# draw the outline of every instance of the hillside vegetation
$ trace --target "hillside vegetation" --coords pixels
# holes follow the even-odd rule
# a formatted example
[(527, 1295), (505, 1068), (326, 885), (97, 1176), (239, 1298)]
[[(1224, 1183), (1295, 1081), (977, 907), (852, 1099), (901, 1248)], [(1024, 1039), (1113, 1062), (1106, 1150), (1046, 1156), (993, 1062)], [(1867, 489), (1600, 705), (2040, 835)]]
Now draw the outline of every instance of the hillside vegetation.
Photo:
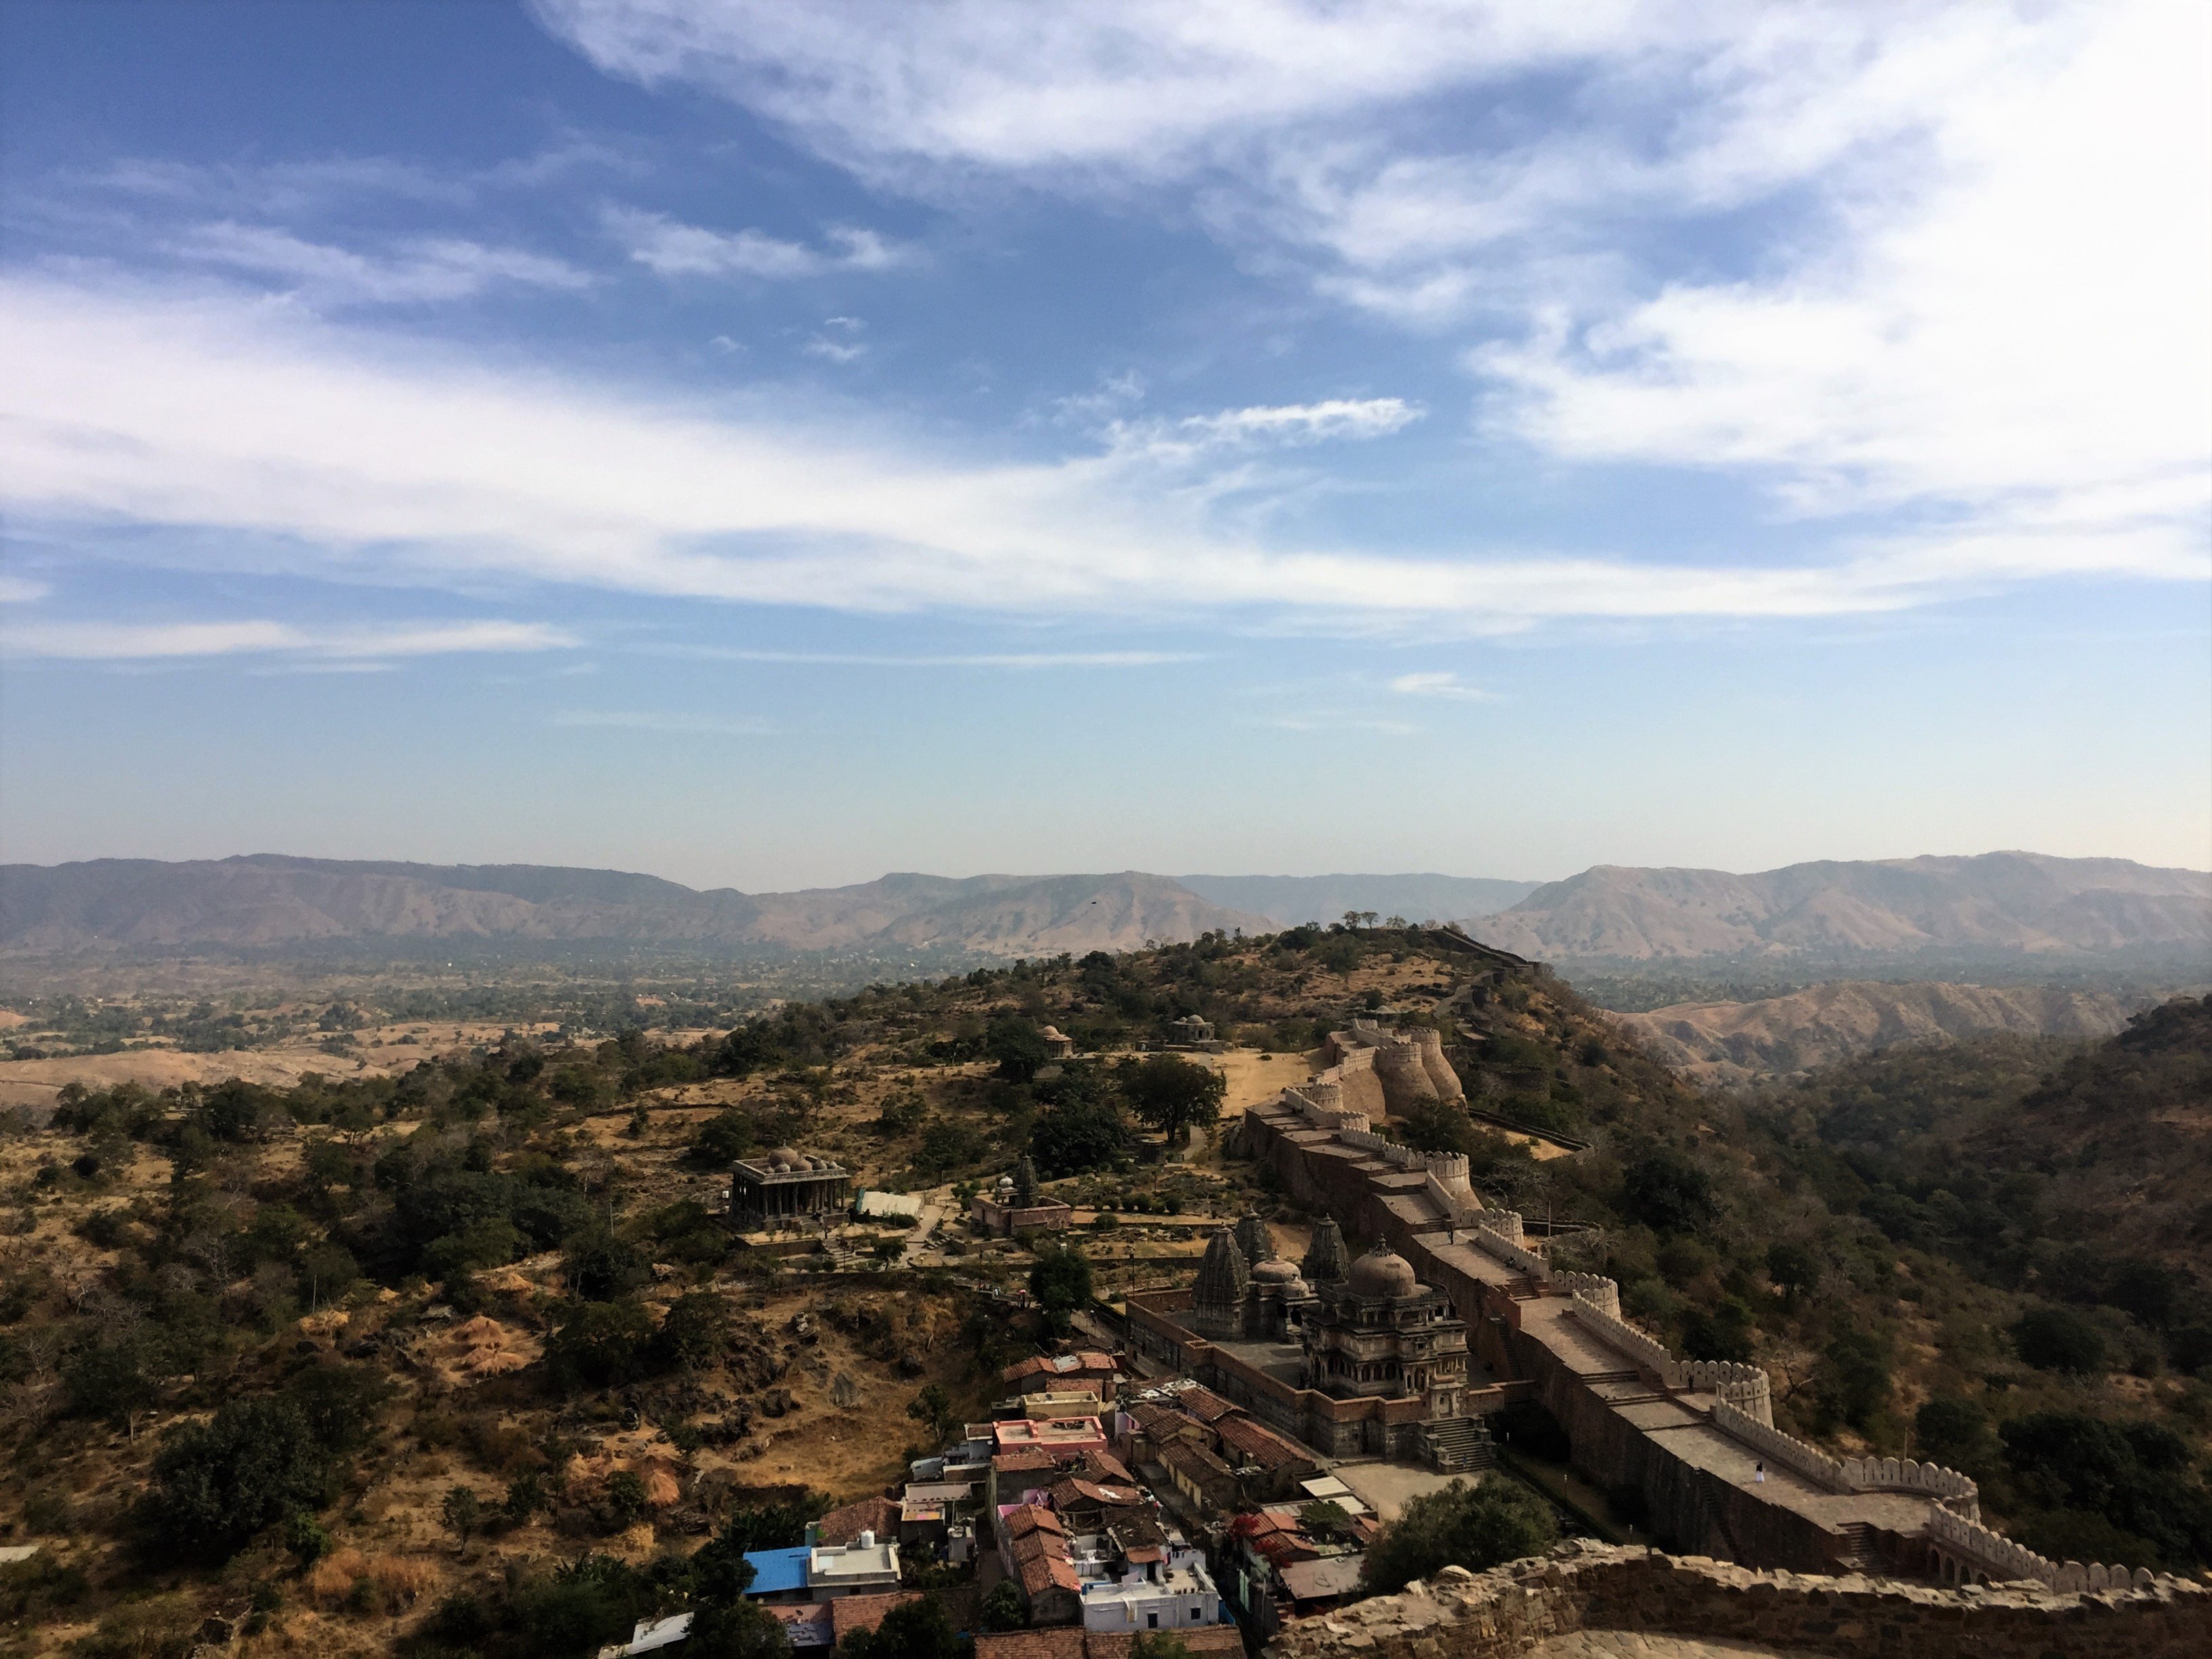
[[(2096, 1049), (2029, 1042), (1905, 1054), (1753, 1100), (1698, 1096), (1549, 974), (1510, 977), (1462, 995), (1486, 960), (1425, 929), (1340, 927), (1036, 961), (805, 1003), (699, 1035), (636, 1024), (592, 1042), (517, 1027), (386, 1075), (69, 1092), (44, 1128), (19, 1113), (0, 1148), (2, 1534), (46, 1546), (31, 1564), (0, 1570), (20, 1651), (149, 1652), (212, 1612), (307, 1651), (374, 1650), (394, 1619), (421, 1653), (585, 1653), (657, 1607), (719, 1605), (740, 1547), (792, 1541), (802, 1509), (881, 1489), (902, 1453), (983, 1407), (1000, 1365), (1067, 1327), (1110, 1261), (1141, 1271), (1148, 1215), (1233, 1216), (1256, 1201), (1292, 1226), (1304, 1218), (1210, 1136), (1187, 1158), (1183, 1136), (1221, 1109), (1226, 1085), (1364, 1012), (1435, 1024), (1480, 1109), (1590, 1144), (1547, 1160), (1457, 1107), (1432, 1106), (1387, 1128), (1407, 1142), (1468, 1151), (1485, 1198), (1553, 1224), (1556, 1257), (1620, 1279), (1627, 1312), (1694, 1357), (1757, 1360), (1776, 1376), (1779, 1422), (1836, 1448), (1938, 1457), (1978, 1475), (1990, 1513), (2047, 1553), (2160, 1566), (2212, 1563), (2212, 1501), (2202, 1482), (2210, 1366), (2199, 1134), (2208, 1099), (2204, 1005), (2165, 1007)], [(1068, 1252), (944, 1237), (915, 1269), (874, 1274), (907, 1250), (898, 1230), (847, 1242), (845, 1267), (736, 1242), (711, 1214), (730, 1158), (782, 1143), (835, 1155), (864, 1184), (929, 1191), (950, 1207), (1027, 1152), (1082, 1220)], [(1225, 1073), (1133, 1048), (1194, 1012), (1240, 1046)], [(1086, 1058), (1048, 1061), (1043, 1024), (1073, 1036)], [(1037, 1304), (1018, 1316), (993, 1290), (1026, 1285)]]

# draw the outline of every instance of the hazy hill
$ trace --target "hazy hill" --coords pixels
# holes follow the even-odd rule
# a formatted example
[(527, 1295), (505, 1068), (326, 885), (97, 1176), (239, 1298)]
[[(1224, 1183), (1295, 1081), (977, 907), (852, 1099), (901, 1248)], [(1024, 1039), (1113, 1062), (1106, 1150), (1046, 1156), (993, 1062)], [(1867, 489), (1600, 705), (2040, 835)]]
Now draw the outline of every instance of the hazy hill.
[(1349, 911), (1372, 912), (1382, 918), (1397, 915), (1415, 922), (1492, 912), (1516, 903), (1540, 888), (1536, 882), (1459, 877), (1431, 873), (1398, 874), (1353, 874), (1310, 877), (1187, 875), (1176, 878), (1185, 887), (1215, 903), (1264, 915), (1279, 926), (1337, 921)]
[(52, 866), (0, 866), (0, 949), (64, 950), (106, 945), (145, 950), (259, 949), (341, 942), (456, 940), (484, 943), (580, 943), (728, 950), (831, 951), (926, 949), (1010, 956), (1135, 948), (1152, 939), (1180, 942), (1210, 929), (1267, 931), (1266, 918), (1222, 908), (1163, 877), (1138, 874), (951, 878), (900, 873), (854, 886), (781, 894), (694, 890), (644, 874), (535, 866), (453, 866), (301, 859), (265, 854), (203, 861), (98, 860)]
[(2212, 955), (2212, 875), (2114, 860), (2069, 860), (2008, 851), (1983, 855), (1863, 862), (1819, 861), (1746, 876), (1716, 871), (1601, 866), (1538, 889), (1512, 908), (1468, 922), (1475, 935), (1512, 951), (1547, 959), (1643, 962), (1701, 957), (1848, 959), (1875, 957), (2164, 953)]
[(2128, 1005), (2108, 993), (2033, 986), (1990, 988), (1952, 983), (1831, 981), (1790, 994), (1747, 1001), (1680, 1004), (1646, 1012), (1616, 1014), (1649, 1054), (1704, 1084), (1732, 1084), (1830, 1066), (1896, 1045), (1940, 1043), (2000, 1033), (2033, 1036), (2102, 1037), (2116, 1034), (2128, 1024)]

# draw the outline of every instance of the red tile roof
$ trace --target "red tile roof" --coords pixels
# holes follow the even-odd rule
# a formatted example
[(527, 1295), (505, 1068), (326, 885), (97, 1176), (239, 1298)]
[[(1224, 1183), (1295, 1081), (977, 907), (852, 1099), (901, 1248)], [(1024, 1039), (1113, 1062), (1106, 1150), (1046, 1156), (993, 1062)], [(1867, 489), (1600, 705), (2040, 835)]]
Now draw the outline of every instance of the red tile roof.
[(1000, 1522), (1010, 1539), (1018, 1539), (1030, 1533), (1040, 1531), (1064, 1536), (1065, 1529), (1059, 1519), (1049, 1509), (1036, 1504), (1019, 1505), (1006, 1512)]
[(1035, 1356), (1005, 1368), (1001, 1381), (1009, 1384), (1035, 1377), (1047, 1378), (1087, 1374), (1115, 1376), (1119, 1369), (1113, 1355), (1091, 1350), (1062, 1356)]
[(1174, 1395), (1175, 1405), (1186, 1413), (1211, 1426), (1242, 1409), (1203, 1386), (1195, 1386)]
[(876, 1534), (879, 1540), (896, 1538), (900, 1514), (898, 1503), (881, 1496), (857, 1501), (830, 1511), (817, 1522), (818, 1541), (823, 1546), (841, 1546), (852, 1544), (864, 1530)]
[(1199, 1481), (1216, 1478), (1233, 1479), (1233, 1473), (1224, 1462), (1204, 1446), (1190, 1443), (1176, 1443), (1161, 1449), (1160, 1460), (1171, 1469)]
[(975, 1638), (976, 1659), (1086, 1659), (1085, 1632), (1076, 1627), (1000, 1633), (980, 1633)]
[(1245, 1419), (1227, 1419), (1215, 1425), (1225, 1451), (1233, 1451), (1245, 1461), (1271, 1470), (1296, 1462), (1313, 1464), (1312, 1455), (1272, 1431)]

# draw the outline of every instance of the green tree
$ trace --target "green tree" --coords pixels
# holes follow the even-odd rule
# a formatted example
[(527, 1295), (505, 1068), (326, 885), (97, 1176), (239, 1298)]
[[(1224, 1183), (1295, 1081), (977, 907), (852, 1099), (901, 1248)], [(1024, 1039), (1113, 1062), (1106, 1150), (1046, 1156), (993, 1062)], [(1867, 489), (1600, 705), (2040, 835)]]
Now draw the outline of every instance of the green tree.
[(634, 1301), (572, 1303), (547, 1343), (546, 1354), (550, 1370), (568, 1387), (617, 1385), (642, 1373), (655, 1332), (649, 1314)]
[(1405, 1144), (1421, 1152), (1470, 1154), (1476, 1150), (1476, 1135), (1473, 1121), (1465, 1108), (1454, 1101), (1431, 1100), (1417, 1102), (1400, 1121), (1400, 1133)]
[(1226, 1085), (1222, 1074), (1170, 1054), (1155, 1054), (1123, 1070), (1123, 1083), (1133, 1110), (1144, 1122), (1162, 1133), (1171, 1146), (1178, 1143), (1190, 1127), (1212, 1125), (1218, 1118)]
[(756, 1144), (753, 1120), (744, 1112), (728, 1109), (705, 1122), (696, 1130), (684, 1155), (684, 1162), (696, 1167), (725, 1170), (732, 1164), (750, 1154)]
[(1091, 1267), (1079, 1248), (1070, 1245), (1048, 1243), (1041, 1247), (1028, 1279), (1030, 1293), (1056, 1332), (1066, 1329), (1073, 1314), (1090, 1304), (1092, 1295)]
[(644, 1285), (650, 1279), (650, 1266), (641, 1251), (634, 1244), (603, 1228), (595, 1227), (570, 1241), (564, 1251), (564, 1267), (573, 1294), (593, 1302), (611, 1301)]
[(925, 1386), (905, 1410), (908, 1417), (924, 1425), (938, 1443), (947, 1441), (962, 1425), (962, 1417), (941, 1384), (933, 1382)]
[(1026, 1607), (1018, 1587), (1012, 1580), (1002, 1578), (983, 1601), (981, 1610), (982, 1622), (986, 1630), (1002, 1632), (1023, 1629), (1027, 1624)]
[(441, 1516), (447, 1530), (455, 1535), (458, 1548), (465, 1549), (469, 1538), (482, 1524), (485, 1511), (482, 1501), (472, 1487), (457, 1483), (447, 1490), (441, 1504)]
[(679, 1296), (671, 1305), (652, 1344), (653, 1359), (662, 1369), (692, 1370), (708, 1364), (721, 1353), (729, 1339), (730, 1322), (726, 1300), (717, 1292), (701, 1289)]
[(1408, 1499), (1397, 1520), (1384, 1528), (1365, 1552), (1362, 1579), (1371, 1590), (1392, 1592), (1414, 1579), (1425, 1579), (1450, 1564), (1480, 1571), (1505, 1561), (1540, 1553), (1558, 1538), (1558, 1524), (1550, 1507), (1532, 1490), (1502, 1474), (1492, 1474), (1474, 1486), (1456, 1478), (1443, 1489)]
[(1079, 1099), (1055, 1105), (1041, 1113), (1032, 1127), (1030, 1147), (1036, 1166), (1047, 1178), (1071, 1176), (1110, 1166), (1125, 1152), (1127, 1133), (1120, 1111), (1110, 1099)]
[(2105, 1370), (2107, 1351), (2103, 1335), (2091, 1321), (2074, 1310), (2053, 1305), (2029, 1309), (2010, 1328), (2009, 1334), (2022, 1360), (2033, 1367), (2084, 1377)]
[(224, 1559), (259, 1530), (300, 1510), (318, 1510), (325, 1500), (331, 1473), (330, 1459), (297, 1404), (279, 1395), (227, 1402), (209, 1424), (184, 1425), (167, 1436), (154, 1462), (146, 1516), (155, 1538), (179, 1553)]
[(872, 1632), (855, 1632), (839, 1645), (840, 1659), (959, 1659), (972, 1650), (959, 1637), (938, 1596), (927, 1595), (892, 1608)]
[(1983, 1480), (1996, 1468), (2002, 1453), (1989, 1414), (1978, 1402), (1958, 1395), (1936, 1395), (1920, 1406), (1914, 1418), (1914, 1442), (1917, 1456)]
[(1050, 1056), (1039, 1027), (1031, 1019), (1014, 1015), (993, 1016), (987, 1029), (984, 1042), (984, 1054), (996, 1063), (999, 1076), (1016, 1083), (1029, 1083)]
[(1802, 1243), (1779, 1240), (1768, 1247), (1765, 1261), (1768, 1276), (1783, 1292), (1786, 1300), (1793, 1305), (1818, 1284), (1820, 1271), (1819, 1261), (1810, 1249)]
[(1718, 1218), (1711, 1179), (1705, 1170), (1680, 1153), (1662, 1149), (1637, 1160), (1624, 1171), (1623, 1205), (1632, 1217), (1659, 1233), (1704, 1231)]
[(1164, 1631), (1141, 1634), (1136, 1638), (1129, 1650), (1128, 1659), (1196, 1659), (1193, 1650), (1179, 1634)]
[(1838, 1334), (1826, 1346), (1815, 1379), (1815, 1398), (1827, 1415), (1863, 1431), (1889, 1402), (1892, 1388), (1892, 1351), (1887, 1337), (1876, 1331), (1854, 1328)]

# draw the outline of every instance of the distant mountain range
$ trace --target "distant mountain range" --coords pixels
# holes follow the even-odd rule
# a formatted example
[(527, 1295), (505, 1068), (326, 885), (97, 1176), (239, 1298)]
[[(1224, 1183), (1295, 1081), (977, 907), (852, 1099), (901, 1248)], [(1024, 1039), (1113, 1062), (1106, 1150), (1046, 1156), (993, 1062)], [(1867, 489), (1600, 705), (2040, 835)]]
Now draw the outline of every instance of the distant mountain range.
[(1876, 957), (2105, 957), (2145, 951), (2212, 957), (2212, 875), (2108, 860), (2067, 860), (2006, 852), (1978, 857), (1801, 865), (1759, 874), (1601, 866), (1547, 885), (1427, 874), (1171, 878), (1139, 872), (1047, 876), (892, 874), (858, 885), (784, 893), (698, 890), (645, 874), (541, 866), (441, 866), (255, 855), (185, 862), (125, 860), (0, 866), (0, 949), (20, 951), (118, 947), (143, 951), (472, 941), (483, 945), (690, 949), (732, 954), (835, 952), (1010, 957), (1130, 949), (1217, 930), (1261, 933), (1357, 910), (1419, 921), (1457, 915), (1477, 938), (1520, 953), (1566, 964), (1674, 963), (1696, 959), (1863, 963)]
[(1397, 915), (1415, 922), (1485, 915), (1519, 903), (1543, 885), (1538, 882), (1421, 874), (1338, 874), (1313, 877), (1186, 875), (1176, 878), (1185, 887), (1213, 903), (1262, 915), (1281, 926), (1337, 921), (1350, 911), (1371, 912), (1381, 917)]
[(532, 866), (448, 866), (259, 855), (188, 862), (102, 860), (52, 866), (0, 866), (0, 949), (37, 951), (116, 946), (143, 951), (216, 948), (257, 950), (339, 944), (443, 940), (507, 945), (625, 945), (744, 953), (832, 951), (1019, 956), (1136, 949), (1149, 940), (1184, 941), (1210, 929), (1272, 932), (1267, 918), (1218, 907), (1165, 878), (1141, 873), (1042, 877), (895, 874), (854, 886), (776, 894), (695, 890), (653, 877), (607, 871)]
[(1861, 960), (1874, 957), (2105, 956), (2131, 952), (2212, 953), (2212, 873), (2148, 866), (2123, 860), (2066, 859), (2007, 851), (1978, 856), (1800, 864), (1747, 876), (1708, 870), (1601, 866), (1539, 888), (1510, 908), (1468, 921), (1468, 929), (1486, 942), (1525, 955), (1560, 963), (1649, 963), (1701, 958)]

